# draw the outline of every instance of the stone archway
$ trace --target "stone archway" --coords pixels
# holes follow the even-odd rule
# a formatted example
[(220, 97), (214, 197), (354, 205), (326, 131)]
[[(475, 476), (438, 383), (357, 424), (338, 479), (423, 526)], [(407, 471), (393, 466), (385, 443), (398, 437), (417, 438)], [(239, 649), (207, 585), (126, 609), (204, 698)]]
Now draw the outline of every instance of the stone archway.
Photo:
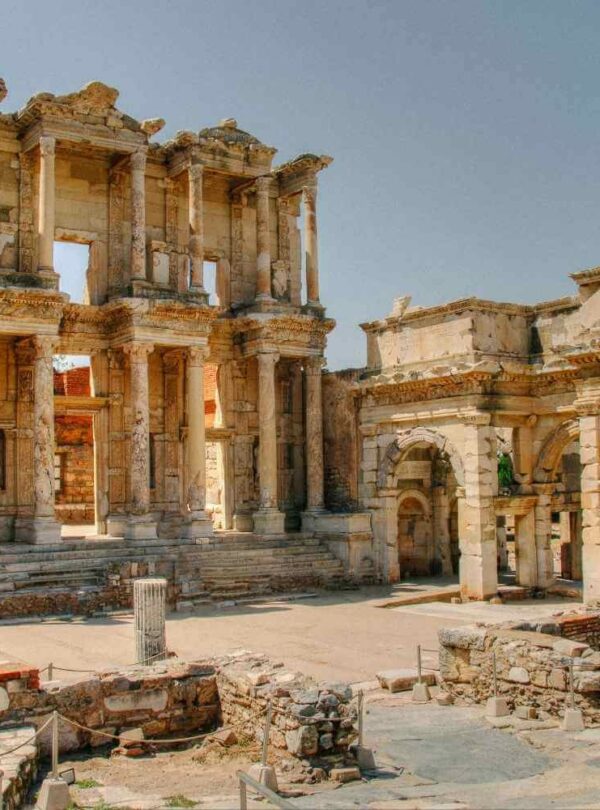
[(453, 444), (444, 436), (438, 432), (427, 428), (418, 427), (413, 429), (400, 432), (397, 436), (388, 446), (379, 465), (377, 480), (378, 487), (382, 489), (392, 488), (395, 484), (394, 477), (397, 466), (410, 449), (419, 444), (424, 444), (436, 447), (441, 455), (447, 459), (451, 466), (459, 486), (464, 486), (464, 468), (462, 460)]
[(578, 420), (572, 419), (561, 424), (548, 435), (540, 451), (534, 468), (533, 479), (535, 483), (551, 483), (555, 480), (557, 468), (564, 450), (575, 440), (579, 438), (580, 429)]

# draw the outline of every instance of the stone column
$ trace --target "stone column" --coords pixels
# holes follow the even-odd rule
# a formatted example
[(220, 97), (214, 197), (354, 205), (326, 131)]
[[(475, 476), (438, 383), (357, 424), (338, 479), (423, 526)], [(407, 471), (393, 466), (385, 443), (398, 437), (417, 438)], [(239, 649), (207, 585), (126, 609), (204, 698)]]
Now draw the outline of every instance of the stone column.
[(187, 486), (188, 536), (194, 539), (212, 534), (212, 523), (205, 513), (206, 491), (206, 455), (204, 387), (204, 363), (207, 353), (206, 346), (198, 346), (187, 349), (186, 366), (187, 394), (187, 421), (188, 425), (187, 440)]
[(536, 526), (534, 508), (527, 513), (514, 516), (515, 526), (516, 584), (526, 587), (538, 587), (538, 565), (536, 541)]
[(583, 596), (585, 604), (600, 605), (600, 415), (597, 401), (580, 407), (580, 455), (582, 468), (581, 479), (582, 533), (583, 544), (582, 555), (583, 579)]
[(203, 164), (195, 162), (190, 164), (188, 171), (189, 183), (189, 218), (190, 234), (189, 243), (190, 265), (190, 289), (195, 292), (205, 294), (203, 274), (204, 252), (203, 190)]
[(126, 539), (148, 539), (156, 537), (156, 524), (150, 512), (149, 463), (149, 395), (148, 356), (155, 348), (150, 344), (132, 343), (123, 347), (123, 351), (129, 358), (130, 384), (131, 432), (129, 460), (129, 502), (130, 516), (125, 532)]
[(307, 511), (312, 512), (324, 511), (324, 475), (323, 440), (322, 385), (322, 373), (323, 357), (310, 357), (305, 360), (304, 365), (306, 392), (305, 402), (306, 412), (306, 465)]
[(133, 582), (134, 630), (136, 649), (136, 659), (138, 664), (147, 665), (167, 658), (165, 618), (167, 581), (163, 578), (141, 578)]
[(215, 428), (232, 428), (232, 434), (217, 443), (217, 467), (222, 485), (221, 494), (221, 505), (223, 516), (223, 529), (233, 529), (233, 517), (235, 506), (235, 492), (233, 447), (233, 435), (235, 424), (234, 416), (232, 411), (233, 387), (232, 361), (224, 361), (219, 365), (217, 375), (217, 384), (215, 394), (215, 417), (214, 422)]
[[(95, 413), (93, 420), (94, 480), (95, 512), (96, 528), (97, 534), (106, 534), (108, 530), (109, 498), (109, 409), (105, 407)], [(109, 363), (107, 351), (94, 353), (91, 359), (91, 370), (92, 396), (109, 396)]]
[(146, 281), (146, 227), (145, 204), (145, 179), (146, 153), (140, 150), (133, 153), (130, 158), (131, 162), (131, 281)]
[(38, 265), (41, 272), (54, 273), (53, 251), (55, 228), (55, 138), (50, 136), (41, 136), (40, 142), (39, 206), (38, 215)]
[(320, 306), (319, 299), (319, 278), (318, 255), (317, 222), (316, 210), (317, 192), (316, 179), (314, 185), (306, 186), (303, 189), (304, 219), (305, 262), (306, 274), (307, 304), (311, 306)]
[(451, 576), (453, 572), (452, 567), (452, 563), (450, 541), (450, 509), (447, 489), (445, 485), (437, 485), (432, 488), (433, 514), (433, 523), (435, 547), (435, 558), (440, 564), (440, 573), (444, 576)]
[(576, 511), (568, 513), (570, 529), (571, 573), (572, 579), (577, 580), (581, 580), (583, 575), (582, 564), (582, 513), (580, 509)]
[(270, 178), (263, 176), (256, 179), (256, 219), (257, 241), (257, 274), (256, 301), (272, 301), (271, 288), (271, 265), (269, 211), (269, 194)]
[(534, 484), (532, 488), (537, 497), (534, 508), (535, 522), (535, 541), (537, 560), (537, 587), (542, 588), (548, 588), (554, 581), (554, 568), (553, 555), (551, 546), (552, 530), (551, 500), (555, 484)]
[(493, 499), (497, 492), (497, 473), (496, 434), (490, 423), (489, 413), (471, 418), (464, 426), (465, 495), (459, 499), (460, 585), (463, 598), (482, 600), (497, 594), (497, 574), (496, 521)]
[(496, 517), (496, 531), (498, 560), (499, 570), (505, 572), (508, 568), (508, 555), (507, 542), (506, 521), (506, 517), (502, 515)]
[(61, 532), (60, 524), (55, 520), (55, 500), (54, 463), (55, 444), (54, 429), (54, 383), (52, 359), (56, 343), (55, 337), (34, 337), (32, 344), (34, 354), (33, 369), (33, 519), (30, 524), (26, 521), (19, 521), (18, 532), (19, 538), (35, 544), (60, 542)]
[(254, 514), (254, 531), (260, 534), (275, 534), (284, 532), (284, 514), (278, 510), (277, 487), (278, 476), (277, 467), (277, 425), (276, 412), (275, 367), (280, 355), (273, 351), (263, 351), (258, 354), (259, 446), (260, 509)]

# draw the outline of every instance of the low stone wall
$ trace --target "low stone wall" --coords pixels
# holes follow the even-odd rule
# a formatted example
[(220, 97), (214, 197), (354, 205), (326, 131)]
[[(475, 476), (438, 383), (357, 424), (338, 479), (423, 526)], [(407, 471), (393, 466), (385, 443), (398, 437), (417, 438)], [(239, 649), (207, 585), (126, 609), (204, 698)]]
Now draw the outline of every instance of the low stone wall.
[[(199, 663), (192, 663), (171, 659), (145, 667), (138, 666), (97, 673), (74, 683), (50, 682), (39, 685), (39, 670), (22, 665), (7, 665), (5, 685), (9, 700), (8, 709), (0, 713), (0, 730), (25, 723), (41, 728), (54, 710), (94, 732), (79, 729), (65, 722), (60, 723), (60, 751), (65, 752), (111, 743), (100, 732), (117, 735), (127, 728), (140, 727), (146, 738), (192, 735), (230, 725), (249, 737), (262, 742), (266, 704), (270, 699), (273, 709), (270, 742), (275, 748), (300, 758), (345, 754), (356, 736), (355, 726), (356, 714), (349, 687), (344, 684), (317, 684), (306, 676), (288, 671), (263, 656), (246, 652)], [(42, 754), (49, 754), (51, 739), (49, 728), (38, 737)]]
[[(220, 710), (215, 668), (205, 663), (186, 663), (171, 660), (146, 667), (133, 667), (95, 674), (74, 683), (48, 682), (38, 689), (27, 686), (10, 690), (8, 711), (0, 713), (0, 724), (28, 722), (40, 728), (55, 710), (64, 716), (90, 729), (116, 735), (126, 728), (141, 727), (146, 737), (153, 738), (169, 735), (191, 734), (218, 727)], [(110, 743), (110, 739), (60, 722), (60, 750), (64, 752)], [(42, 753), (48, 754), (51, 739), (49, 727), (38, 737)]]
[(457, 698), (470, 702), (482, 703), (493, 694), (493, 654), (495, 652), (499, 695), (507, 698), (511, 708), (517, 705), (532, 705), (555, 716), (561, 716), (567, 704), (569, 688), (568, 664), (573, 660), (575, 703), (582, 711), (588, 725), (600, 725), (600, 651), (596, 650), (598, 640), (597, 629), (600, 625), (600, 613), (568, 615), (540, 623), (516, 623), (490, 626), (478, 625), (440, 630), (440, 676), (443, 687)]
[(317, 683), (312, 679), (299, 673), (290, 672), (262, 657), (247, 653), (220, 659), (217, 663), (217, 680), (224, 724), (241, 728), (250, 737), (262, 742), (267, 701), (272, 704), (272, 723), (269, 736), (270, 744), (297, 757), (326, 757), (347, 752), (349, 746), (356, 738), (356, 708), (351, 702), (351, 688), (345, 683)]
[[(17, 729), (0, 730), (0, 768), (3, 772), (1, 803), (3, 810), (15, 810), (23, 805), (28, 793), (34, 782), (37, 775), (38, 752), (35, 744), (25, 744), (35, 732), (35, 728), (29, 726)], [(2, 755), (3, 751), (12, 749), (18, 746), (22, 746), (10, 754)]]

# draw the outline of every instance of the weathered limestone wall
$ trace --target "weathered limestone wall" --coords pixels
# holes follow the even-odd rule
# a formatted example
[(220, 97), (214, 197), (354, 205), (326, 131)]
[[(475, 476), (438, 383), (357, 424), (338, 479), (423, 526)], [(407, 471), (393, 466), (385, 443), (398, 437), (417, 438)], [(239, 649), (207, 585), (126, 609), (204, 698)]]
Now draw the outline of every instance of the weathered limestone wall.
[[(205, 663), (190, 663), (171, 659), (148, 666), (111, 669), (69, 685), (56, 681), (40, 686), (38, 669), (19, 665), (3, 665), (0, 669), (0, 685), (8, 689), (9, 709), (0, 713), (0, 728), (16, 723), (28, 722), (39, 728), (54, 710), (91, 729), (117, 735), (126, 728), (141, 727), (147, 739), (171, 735), (183, 736), (230, 725), (250, 738), (262, 741), (267, 702), (271, 701), (273, 712), (269, 740), (274, 747), (297, 757), (324, 757), (345, 752), (356, 737), (356, 711), (349, 686), (341, 683), (318, 683), (300, 673), (287, 671), (282, 666), (260, 655), (245, 652), (217, 658)], [(60, 729), (60, 750), (65, 752), (112, 743), (106, 738), (62, 723)], [(45, 732), (41, 738), (42, 752), (49, 753), (50, 735)]]
[(508, 700), (510, 706), (521, 705), (533, 705), (552, 715), (561, 715), (568, 704), (569, 679), (568, 665), (573, 659), (575, 702), (591, 725), (600, 725), (600, 614), (566, 616), (538, 624), (516, 624), (500, 626), (470, 626), (440, 630), (440, 676), (444, 687), (458, 698), (477, 703), (483, 702), (493, 694), (493, 673), (492, 652), (496, 655), (498, 679), (498, 694)]
[(345, 751), (356, 738), (356, 708), (350, 703), (352, 695), (350, 687), (342, 683), (328, 683), (318, 684), (311, 678), (291, 672), (261, 656), (244, 653), (217, 660), (217, 679), (223, 722), (243, 729), (249, 737), (261, 740), (267, 701), (272, 701), (273, 717), (269, 740), (273, 746), (299, 757), (325, 756)]

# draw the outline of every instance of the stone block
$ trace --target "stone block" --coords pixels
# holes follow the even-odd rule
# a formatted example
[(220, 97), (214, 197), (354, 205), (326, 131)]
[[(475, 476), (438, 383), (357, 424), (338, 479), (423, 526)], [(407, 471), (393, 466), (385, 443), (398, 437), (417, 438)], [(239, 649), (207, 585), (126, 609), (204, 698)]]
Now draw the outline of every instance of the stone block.
[(508, 673), (507, 679), (512, 682), (526, 684), (530, 683), (530, 675), (528, 670), (523, 667), (511, 667)]
[(578, 732), (584, 730), (584, 726), (583, 715), (580, 709), (572, 708), (566, 708), (562, 724), (562, 730), (569, 732)]
[(523, 705), (515, 706), (515, 716), (520, 719), (525, 720), (535, 720), (538, 716), (538, 712), (536, 708), (532, 706)]
[(588, 644), (572, 641), (569, 639), (561, 638), (554, 642), (553, 647), (554, 651), (560, 654), (571, 657), (577, 657), (590, 648)]
[(485, 713), (486, 717), (496, 718), (497, 717), (504, 717), (510, 714), (506, 698), (493, 696), (487, 700)]
[(309, 726), (302, 726), (296, 729), (286, 732), (286, 745), (290, 753), (297, 756), (310, 756), (315, 755), (318, 751), (319, 736), (316, 728), (313, 724)]
[(482, 651), (485, 649), (485, 641), (487, 633), (486, 628), (481, 628), (471, 625), (455, 628), (442, 628), (438, 633), (438, 637), (440, 645), (464, 649), (474, 649)]
[[(388, 670), (380, 672), (376, 676), (381, 686), (391, 692), (410, 691), (417, 682), (417, 670), (412, 668), (402, 668), (404, 669)], [(435, 675), (432, 673), (423, 673), (422, 680), (425, 685), (435, 685)]]
[(414, 684), (412, 691), (412, 701), (418, 703), (428, 703), (431, 697), (427, 684), (422, 681)]
[(255, 763), (248, 770), (248, 775), (256, 781), (276, 793), (278, 792), (278, 784), (275, 770), (272, 766)]
[(46, 778), (43, 782), (35, 806), (37, 810), (65, 810), (71, 803), (71, 799), (68, 785), (62, 779)]
[(359, 768), (357, 767), (340, 767), (338, 768), (333, 768), (330, 772), (330, 777), (333, 782), (345, 783), (358, 780), (361, 778)]
[(157, 712), (161, 712), (166, 708), (168, 697), (167, 691), (161, 689), (151, 690), (133, 691), (118, 695), (106, 696), (104, 699), (104, 704), (106, 709), (111, 712), (125, 712), (147, 710), (151, 710)]

